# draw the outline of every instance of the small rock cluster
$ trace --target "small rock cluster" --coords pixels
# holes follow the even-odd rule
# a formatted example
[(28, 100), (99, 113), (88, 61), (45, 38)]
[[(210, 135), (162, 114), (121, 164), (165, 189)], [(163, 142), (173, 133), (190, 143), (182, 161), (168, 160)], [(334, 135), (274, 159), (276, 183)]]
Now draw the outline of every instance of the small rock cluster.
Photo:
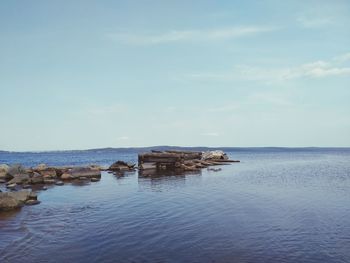
[[(59, 186), (64, 185), (64, 182), (74, 180), (97, 182), (101, 177), (101, 171), (103, 168), (93, 165), (85, 167), (50, 167), (44, 164), (41, 164), (33, 168), (26, 168), (19, 164), (9, 166), (3, 163), (0, 167), (0, 185), (3, 184), (7, 190), (7, 192), (2, 193), (0, 189), (0, 210), (8, 210), (12, 208), (16, 208), (22, 206), (23, 204), (30, 205), (39, 203), (34, 192), (28, 191), (23, 191), (22, 189), (32, 188), (33, 185), (42, 185), (41, 189), (46, 190), (46, 185), (55, 185)], [(36, 198), (33, 198), (34, 194)], [(24, 198), (25, 195), (28, 198)]]
[(44, 164), (41, 164), (36, 167), (27, 169), (19, 164), (9, 166), (5, 164), (0, 166), (0, 183), (6, 183), (7, 189), (13, 190), (19, 188), (28, 188), (32, 185), (37, 184), (50, 184), (63, 185), (64, 181), (77, 179), (80, 180), (85, 180), (98, 181), (101, 177), (101, 168), (97, 166), (79, 167), (50, 167)]

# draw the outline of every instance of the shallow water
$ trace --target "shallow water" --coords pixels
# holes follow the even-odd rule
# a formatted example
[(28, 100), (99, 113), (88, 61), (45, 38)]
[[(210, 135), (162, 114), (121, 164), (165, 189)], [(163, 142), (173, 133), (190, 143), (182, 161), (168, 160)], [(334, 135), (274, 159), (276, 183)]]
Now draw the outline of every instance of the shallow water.
[[(350, 262), (350, 149), (238, 149), (230, 153), (233, 159), (240, 159), (241, 163), (223, 166), (220, 172), (204, 170), (199, 174), (191, 174), (184, 176), (165, 176), (157, 178), (143, 178), (132, 172), (122, 177), (104, 173), (100, 182), (83, 185), (68, 184), (53, 187), (39, 193), (40, 205), (24, 207), (19, 211), (0, 214), (0, 262)], [(44, 161), (49, 164), (92, 163), (109, 164), (117, 159), (136, 160), (136, 153), (101, 153), (54, 153), (49, 157), (44, 154), (29, 153), (20, 155), (0, 154), (0, 162), (20, 162), (30, 166)]]

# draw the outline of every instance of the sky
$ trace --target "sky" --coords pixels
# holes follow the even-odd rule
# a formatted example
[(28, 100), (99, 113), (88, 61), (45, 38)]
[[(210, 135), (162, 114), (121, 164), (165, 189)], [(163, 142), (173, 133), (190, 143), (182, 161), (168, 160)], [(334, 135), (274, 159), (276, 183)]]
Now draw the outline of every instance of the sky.
[(269, 146), (284, 147), (350, 147), (350, 1), (301, 1), (292, 0), (232, 1), (187, 1), (176, 0), (142, 1), (53, 1), (29, 1), (3, 0), (0, 4), (0, 150), (23, 151), (59, 150), (161, 145), (255, 147)]

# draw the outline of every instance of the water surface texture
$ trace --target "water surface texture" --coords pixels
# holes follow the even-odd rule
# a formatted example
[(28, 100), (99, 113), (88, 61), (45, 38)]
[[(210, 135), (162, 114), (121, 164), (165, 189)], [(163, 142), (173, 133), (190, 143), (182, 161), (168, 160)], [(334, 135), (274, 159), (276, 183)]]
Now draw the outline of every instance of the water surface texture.
[[(83, 185), (68, 184), (53, 187), (39, 193), (40, 205), (23, 207), (20, 211), (0, 214), (0, 262), (282, 262), (350, 262), (350, 149), (238, 149), (228, 152), (231, 157), (242, 162), (223, 167), (219, 173), (204, 169), (200, 174), (191, 174), (184, 176), (166, 176), (154, 178), (141, 178), (136, 172), (120, 176), (104, 173), (100, 182)], [(22, 163), (26, 165), (35, 165), (42, 162), (52, 165), (97, 163), (109, 164), (118, 159), (136, 161), (136, 152), (87, 152), (24, 153), (20, 154), (0, 153), (0, 163)]]

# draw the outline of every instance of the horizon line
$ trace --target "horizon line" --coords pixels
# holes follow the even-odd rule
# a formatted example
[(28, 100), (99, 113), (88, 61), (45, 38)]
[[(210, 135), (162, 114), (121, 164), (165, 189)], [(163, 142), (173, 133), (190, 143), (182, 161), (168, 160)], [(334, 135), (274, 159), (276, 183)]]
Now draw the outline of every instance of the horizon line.
[(255, 149), (259, 148), (264, 149), (268, 148), (281, 149), (318, 149), (316, 148), (323, 149), (349, 149), (350, 146), (187, 146), (165, 145), (156, 145), (152, 146), (140, 146), (118, 147), (103, 147), (99, 148), (77, 149), (50, 150), (0, 150), (0, 153), (34, 153), (57, 152), (62, 152), (85, 151), (108, 150), (123, 150), (140, 149), (153, 148), (151, 149), (158, 148), (188, 148), (193, 149), (197, 148), (216, 149)]

